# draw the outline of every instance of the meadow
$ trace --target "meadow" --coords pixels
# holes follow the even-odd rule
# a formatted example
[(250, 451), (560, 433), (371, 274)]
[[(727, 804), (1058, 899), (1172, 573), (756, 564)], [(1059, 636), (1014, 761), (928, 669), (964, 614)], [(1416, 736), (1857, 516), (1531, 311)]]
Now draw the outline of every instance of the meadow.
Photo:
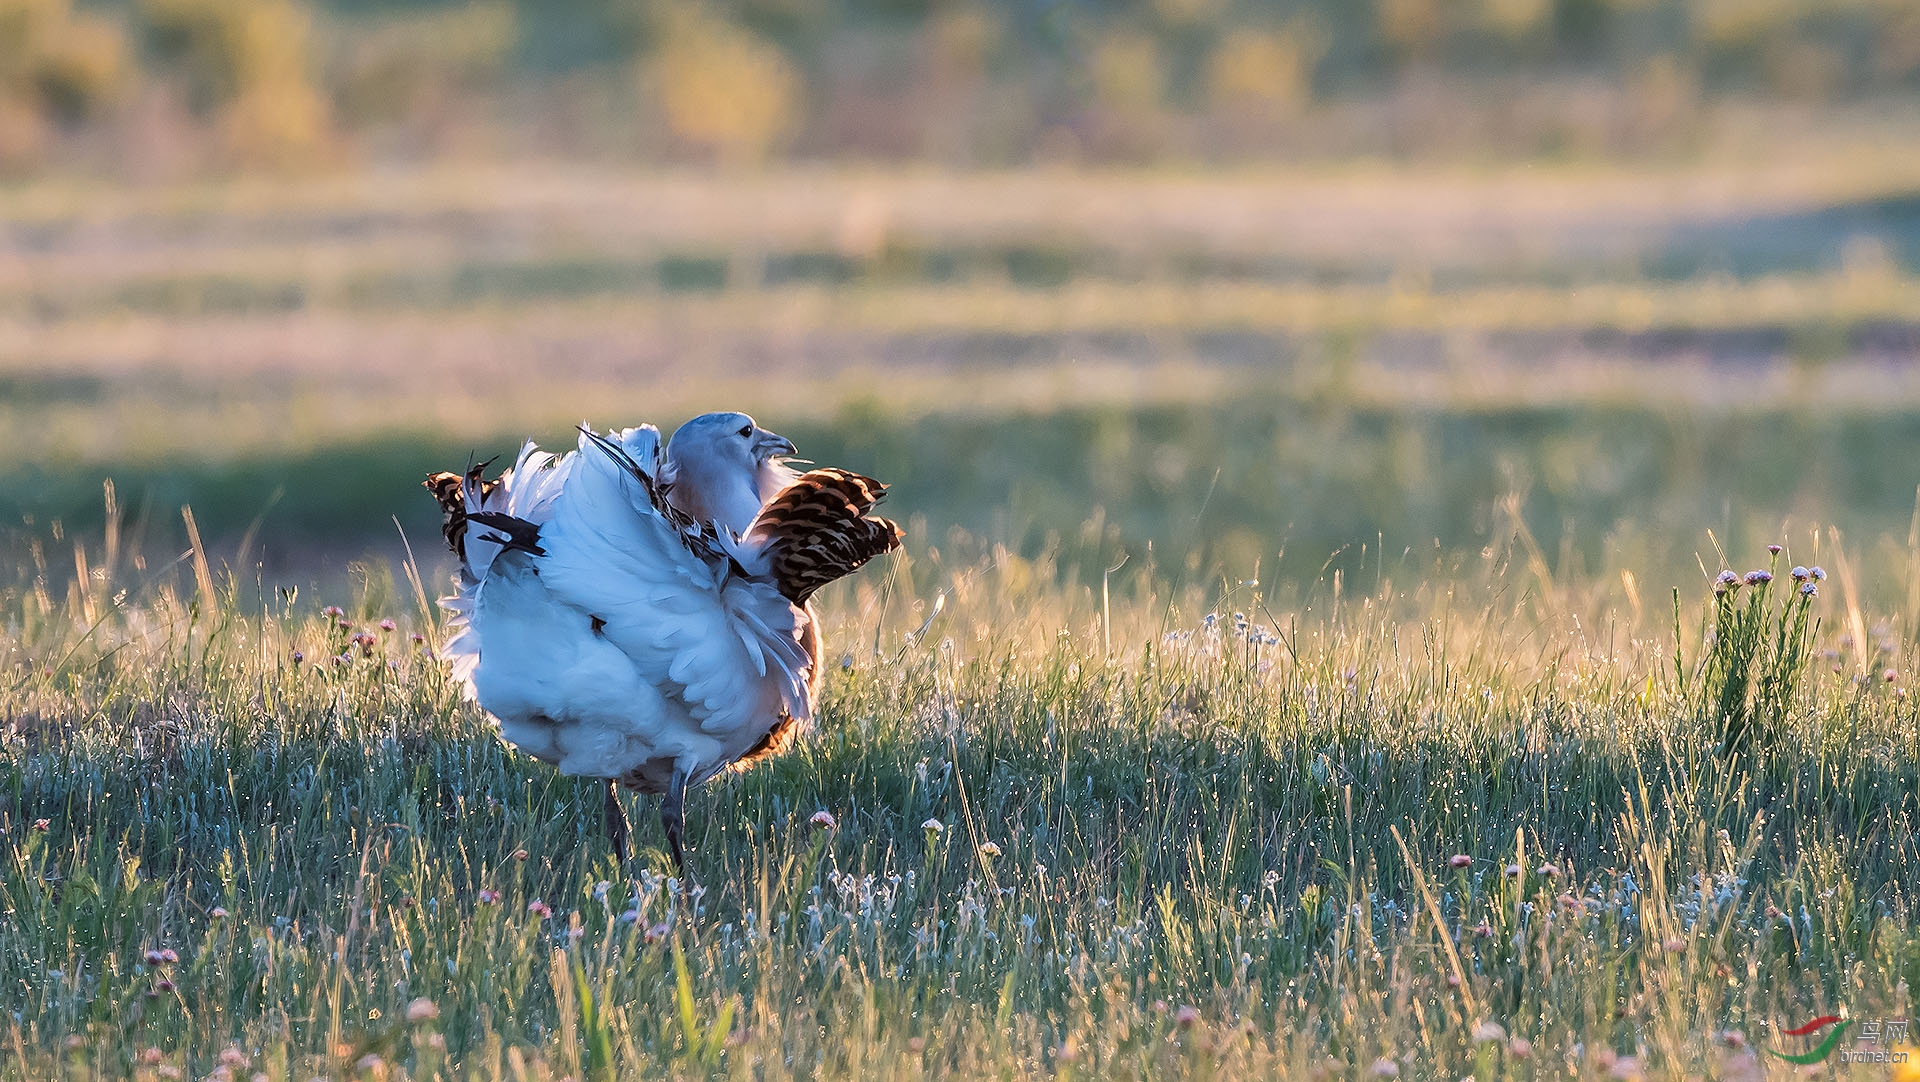
[[(0, 316), (6, 562), (0, 565), (0, 1026), (6, 1075), (42, 1078), (558, 1078), (1790, 1077), (1808, 1018), (1909, 1019), (1920, 972), (1920, 729), (1909, 690), (1920, 625), (1914, 218), (1898, 156), (1850, 171), (1737, 167), (1672, 176), (1001, 177), (813, 176), (804, 184), (578, 176), (547, 188), (493, 175), (251, 189), (6, 193), (14, 281)], [(910, 531), (904, 553), (825, 596), (831, 667), (816, 732), (791, 754), (691, 799), (693, 885), (671, 882), (652, 815), (637, 815), (642, 856), (617, 869), (600, 828), (599, 793), (507, 749), (434, 659), (445, 570), (419, 474), (595, 421), (672, 420), (717, 402), (745, 404), (815, 459), (879, 474)], [(1827, 1064), (1837, 1077), (1886, 1078), (1889, 1066)], [(1718, 571), (1772, 573), (1716, 592)]]

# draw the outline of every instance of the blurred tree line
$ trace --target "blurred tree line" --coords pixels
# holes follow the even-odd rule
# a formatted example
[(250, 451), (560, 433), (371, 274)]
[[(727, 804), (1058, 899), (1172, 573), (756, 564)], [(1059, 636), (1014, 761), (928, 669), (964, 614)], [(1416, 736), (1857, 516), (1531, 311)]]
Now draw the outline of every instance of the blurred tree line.
[(1472, 148), (1525, 152), (1633, 152), (1686, 143), (1710, 103), (1734, 99), (1821, 105), (1911, 97), (1920, 91), (1920, 0), (482, 0), (470, 4), (420, 0), (0, 0), (0, 166), (18, 172), (61, 160), (159, 172), (227, 166), (304, 166), (356, 156), (558, 153), (748, 163), (776, 156), (906, 159), (993, 165), (1062, 158), (1123, 161)]

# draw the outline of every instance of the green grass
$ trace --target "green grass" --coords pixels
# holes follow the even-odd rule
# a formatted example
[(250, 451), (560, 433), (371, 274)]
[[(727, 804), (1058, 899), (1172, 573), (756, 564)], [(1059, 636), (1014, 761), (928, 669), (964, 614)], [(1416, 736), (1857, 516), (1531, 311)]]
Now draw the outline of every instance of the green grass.
[[(1861, 203), (1912, 189), (1905, 157), (1856, 183), (1828, 167), (1672, 176), (1052, 176), (487, 177), (99, 192), (35, 185), (0, 193), (0, 215), (27, 232), (0, 320), (0, 433), (15, 452), (1, 479), (0, 622), (0, 1077), (349, 1079), (1358, 1077), (1389, 1060), (1404, 1078), (1764, 1077), (1781, 1028), (1823, 1013), (1909, 1018), (1920, 973), (1920, 727), (1907, 690), (1920, 645), (1920, 526), (1913, 526), (1920, 381), (1900, 367), (1920, 287), (1900, 228), (1844, 246)], [(652, 808), (640, 816), (641, 864), (612, 866), (596, 792), (504, 747), (430, 654), (443, 635), (425, 593), (389, 575), (396, 516), (425, 562), (438, 521), (416, 482), (423, 471), (564, 434), (584, 407), (602, 424), (741, 404), (818, 459), (884, 476), (910, 533), (904, 553), (827, 597), (830, 674), (817, 730), (791, 755), (693, 797), (694, 896), (669, 886)], [(1786, 580), (1714, 598), (1712, 573), (1768, 566), (1770, 541), (1833, 573), (1804, 604)], [(1784, 242), (1774, 264), (1695, 273), (1756, 240)], [(887, 248), (862, 256), (844, 234), (878, 214)], [(1618, 227), (1648, 239), (1637, 257), (1588, 243)]]
[[(1909, 413), (1838, 406), (1820, 393), (1780, 407), (1711, 406), (1646, 400), (1608, 405), (1356, 401), (1357, 396), (1294, 390), (1287, 372), (1242, 379), (1240, 393), (1169, 402), (1093, 403), (1017, 412), (911, 411), (869, 398), (826, 418), (761, 411), (757, 417), (822, 463), (849, 463), (890, 482), (889, 512), (924, 524), (928, 544), (968, 554), (994, 542), (1027, 556), (1064, 544), (1075, 583), (1090, 583), (1124, 554), (1132, 554), (1127, 577), (1144, 568), (1149, 551), (1276, 582), (1304, 582), (1334, 568), (1361, 574), (1380, 553), (1468, 553), (1522, 526), (1538, 540), (1553, 577), (1609, 579), (1631, 572), (1654, 610), (1674, 585), (1697, 589), (1712, 542), (1750, 552), (1815, 522), (1840, 523), (1850, 536), (1901, 542), (1856, 545), (1863, 580), (1879, 582), (1906, 564), (1904, 533), (1914, 509), (1914, 476), (1898, 468), (1860, 465), (1920, 460), (1920, 427)], [(269, 581), (310, 582), (317, 566), (337, 581), (344, 562), (372, 553), (401, 555), (397, 520), (424, 561), (439, 557), (437, 510), (418, 486), (424, 471), (511, 451), (528, 433), (565, 446), (565, 422), (465, 439), (428, 430), (311, 448), (277, 447), (226, 460), (156, 455), (111, 465), (33, 463), (0, 488), (0, 523), (34, 516), (35, 528), (0, 532), (59, 554), (50, 519), (86, 534), (102, 528), (102, 478), (113, 480), (129, 531), (148, 552), (177, 551), (186, 543), (176, 508), (191, 504), (207, 538), (254, 540), (243, 564), (264, 554)]]
[[(0, 1031), (6, 1074), (37, 1077), (206, 1077), (234, 1047), (233, 1077), (584, 1078), (1352, 1076), (1391, 1059), (1404, 1077), (1759, 1077), (1745, 1043), (1787, 1047), (1770, 1031), (1821, 1013), (1905, 1017), (1920, 974), (1920, 733), (1902, 683), (1912, 630), (1896, 621), (1856, 647), (1824, 629), (1874, 620), (1832, 596), (1811, 601), (1815, 655), (1793, 691), (1752, 698), (1781, 738), (1723, 758), (1719, 643), (1734, 639), (1707, 591), (1681, 599), (1681, 631), (1654, 609), (1639, 623), (1606, 583), (1539, 584), (1524, 550), (1338, 575), (1276, 595), (1151, 568), (1090, 591), (1050, 559), (940, 557), (918, 536), (901, 559), (830, 598), (832, 668), (817, 731), (791, 756), (697, 794), (690, 812), (698, 892), (676, 895), (647, 816), (637, 879), (613, 867), (599, 826), (598, 793), (505, 748), (430, 657), (438, 632), (414, 591), (369, 573), (354, 597), (258, 596), (199, 558), (143, 571), (109, 537), (84, 539), (78, 575), (26, 569), (4, 595), (0, 710), (11, 725), (0, 769)], [(329, 601), (376, 641), (364, 657), (317, 607)]]

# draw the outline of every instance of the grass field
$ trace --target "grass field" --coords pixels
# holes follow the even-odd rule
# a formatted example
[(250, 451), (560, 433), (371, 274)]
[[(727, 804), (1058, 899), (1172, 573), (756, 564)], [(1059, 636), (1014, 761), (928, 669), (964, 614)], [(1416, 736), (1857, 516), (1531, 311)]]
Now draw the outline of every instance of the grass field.
[[(1878, 616), (1848, 612), (1840, 589), (1809, 603), (1815, 656), (1783, 659), (1805, 684), (1780, 691), (1754, 672), (1751, 742), (1723, 758), (1728, 656), (1705, 647), (1706, 599), (1682, 597), (1678, 637), (1659, 604), (1642, 623), (1595, 583), (1541, 590), (1517, 550), (1451, 569), (1387, 568), (1362, 587), (1330, 578), (1277, 606), (1246, 584), (1203, 606), (1213, 587), (1142, 575), (1116, 597), (1058, 586), (1060, 568), (1011, 556), (959, 566), (916, 555), (833, 599), (835, 665), (816, 736), (779, 761), (694, 800), (696, 895), (676, 897), (657, 849), (636, 881), (613, 867), (598, 826), (598, 793), (505, 749), (430, 658), (435, 629), (411, 589), (372, 578), (345, 616), (374, 637), (364, 652), (305, 598), (254, 608), (216, 574), (184, 568), (143, 587), (112, 554), (89, 548), (93, 585), (59, 602), (34, 589), (11, 592), (1, 962), (12, 1010), (9, 1073), (39, 1077), (208, 1075), (229, 1055), (234, 1077), (603, 1077), (636, 1075), (776, 1077), (1331, 1075), (1398, 1070), (1413, 1077), (1763, 1077), (1753, 1046), (1800, 1049), (1774, 1031), (1819, 1014), (1907, 1018), (1920, 955), (1913, 904), (1920, 742), (1903, 682), (1911, 624), (1890, 624), (1830, 665), (1831, 629)], [(1714, 641), (1739, 641), (1729, 603)]]
[[(0, 195), (11, 257), (0, 266), (0, 433), (16, 454), (0, 478), (0, 1064), (18, 1078), (1174, 1078), (1789, 1078), (1814, 1039), (1781, 1034), (1815, 1016), (1909, 1020), (1920, 973), (1920, 728), (1909, 689), (1920, 644), (1920, 378), (1913, 370), (1920, 276), (1910, 165), (1896, 154), (1847, 170), (1804, 167), (1644, 174), (1159, 178), (813, 176), (808, 184), (519, 174), (140, 192), (25, 188)], [(650, 813), (634, 868), (612, 866), (595, 791), (506, 748), (434, 660), (442, 559), (419, 475), (593, 418), (604, 425), (739, 403), (819, 460), (881, 475), (910, 531), (904, 552), (827, 595), (830, 671), (817, 731), (792, 754), (691, 799), (693, 893), (671, 884)], [(1910, 1079), (1888, 1065), (1826, 1062), (1823, 1076)], [(1722, 567), (1775, 579), (1714, 594)], [(1823, 566), (1813, 598), (1787, 572)]]

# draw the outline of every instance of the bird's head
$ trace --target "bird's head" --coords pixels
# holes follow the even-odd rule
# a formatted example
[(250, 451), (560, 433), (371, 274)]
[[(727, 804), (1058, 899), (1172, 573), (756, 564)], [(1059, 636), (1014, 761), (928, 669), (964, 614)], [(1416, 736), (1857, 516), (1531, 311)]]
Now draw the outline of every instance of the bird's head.
[(784, 463), (797, 450), (789, 439), (759, 427), (749, 415), (737, 412), (714, 412), (692, 418), (675, 431), (667, 447), (665, 478), (670, 484), (669, 498), (689, 514), (744, 532), (761, 505), (796, 476)]
[(787, 438), (760, 428), (750, 416), (737, 412), (715, 412), (701, 415), (686, 422), (673, 435), (668, 447), (668, 461), (682, 463), (699, 462), (746, 472), (756, 471), (768, 463), (794, 454), (796, 449)]

